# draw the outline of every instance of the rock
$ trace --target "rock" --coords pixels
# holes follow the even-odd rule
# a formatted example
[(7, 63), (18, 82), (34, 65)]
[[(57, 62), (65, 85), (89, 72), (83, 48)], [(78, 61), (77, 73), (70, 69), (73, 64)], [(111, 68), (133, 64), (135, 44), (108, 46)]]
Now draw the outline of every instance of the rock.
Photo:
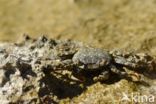
[[(147, 94), (145, 95), (150, 95), (156, 96), (156, 89), (154, 88), (156, 81), (150, 78), (156, 79), (154, 77), (156, 74), (152, 68), (153, 73), (144, 71), (140, 72), (133, 70), (134, 71), (142, 76), (142, 82), (133, 82), (121, 78), (115, 74), (111, 73), (112, 77), (105, 82), (92, 82), (92, 80), (82, 81), (78, 78), (74, 76), (72, 72), (75, 68), (72, 62), (72, 58), (74, 55), (80, 48), (88, 46), (78, 42), (68, 40), (64, 41), (49, 39), (44, 36), (38, 39), (32, 39), (27, 37), (22, 43), (18, 43), (14, 44), (10, 43), (0, 43), (0, 100), (2, 104), (6, 104), (15, 103), (19, 104), (23, 103), (26, 104), (30, 104), (37, 103), (35, 104), (46, 103), (50, 104), (57, 103), (79, 103), (84, 104), (88, 103), (92, 104), (99, 103), (122, 103), (122, 99), (123, 93), (130, 94), (134, 92), (137, 92), (142, 95)], [(149, 65), (155, 65), (154, 61), (153, 63)], [(146, 90), (146, 92), (142, 92), (142, 90)], [(134, 102), (130, 100), (128, 103)], [(152, 56), (150, 58), (154, 59)], [(146, 60), (146, 61), (148, 64), (148, 60)], [(150, 101), (144, 102), (146, 103)]]

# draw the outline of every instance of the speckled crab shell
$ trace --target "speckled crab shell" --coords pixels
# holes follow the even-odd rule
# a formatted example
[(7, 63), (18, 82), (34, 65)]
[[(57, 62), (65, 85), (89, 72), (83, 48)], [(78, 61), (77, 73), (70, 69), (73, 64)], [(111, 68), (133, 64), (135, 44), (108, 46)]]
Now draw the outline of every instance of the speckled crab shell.
[(74, 55), (72, 60), (77, 67), (78, 65), (78, 68), (83, 69), (90, 70), (94, 70), (99, 68), (102, 67), (109, 65), (111, 62), (112, 58), (108, 52), (101, 49), (89, 48), (90, 47), (85, 47), (83, 48), (82, 48)]

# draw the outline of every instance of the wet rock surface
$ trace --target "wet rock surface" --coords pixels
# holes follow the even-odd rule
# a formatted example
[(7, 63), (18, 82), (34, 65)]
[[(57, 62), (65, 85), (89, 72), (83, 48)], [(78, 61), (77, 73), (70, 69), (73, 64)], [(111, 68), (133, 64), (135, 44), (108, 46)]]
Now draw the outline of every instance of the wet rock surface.
[[(0, 101), (4, 104), (16, 103), (17, 104), (42, 104), (69, 103), (73, 104), (78, 103), (85, 104), (108, 103), (125, 103), (125, 104), (134, 102), (131, 95), (133, 92), (140, 96), (143, 95), (147, 95), (154, 96), (154, 101), (156, 96), (156, 87), (155, 89), (156, 81), (155, 82), (156, 74), (156, 66), (155, 57), (147, 54), (141, 53), (136, 53), (113, 51), (108, 51), (109, 54), (113, 61), (109, 62), (116, 66), (118, 70), (124, 70), (129, 75), (133, 75), (132, 79), (128, 79), (121, 77), (115, 73), (110, 73), (109, 78), (103, 81), (94, 81), (92, 76), (94, 75), (100, 74), (101, 70), (99, 71), (100, 67), (95, 71), (85, 70), (85, 74), (81, 73), (80, 76), (72, 59), (77, 52), (81, 49), (91, 47), (82, 43), (69, 40), (63, 41), (59, 40), (49, 39), (47, 37), (43, 36), (37, 39), (32, 39), (28, 36), (25, 36), (24, 40), (19, 43), (0, 43)], [(93, 57), (86, 56), (92, 59), (97, 58), (93, 61), (88, 60), (81, 64), (90, 64), (91, 61), (96, 66), (98, 61), (97, 55), (93, 55), (91, 51)], [(129, 100), (122, 100), (123, 94), (129, 94)], [(108, 64), (102, 64), (102, 68), (103, 66), (110, 72)], [(146, 103), (150, 103), (149, 99), (143, 102), (137, 99), (136, 102)], [(81, 54), (82, 59), (87, 57), (82, 56), (85, 54)], [(101, 57), (100, 60), (101, 63)]]

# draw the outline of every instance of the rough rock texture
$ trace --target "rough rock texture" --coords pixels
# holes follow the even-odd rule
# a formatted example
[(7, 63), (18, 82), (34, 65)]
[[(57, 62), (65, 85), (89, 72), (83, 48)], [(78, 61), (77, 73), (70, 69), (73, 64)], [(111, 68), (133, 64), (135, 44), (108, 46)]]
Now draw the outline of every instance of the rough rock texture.
[[(58, 87), (57, 83), (60, 84), (59, 79), (53, 78), (53, 76), (49, 76), (50, 74), (50, 70), (60, 69), (69, 67), (65, 65), (67, 64), (60, 61), (61, 60), (70, 58), (75, 53), (77, 48), (81, 46), (81, 43), (77, 43), (69, 41), (63, 41), (47, 40), (47, 38), (46, 37), (42, 37), (37, 40), (30, 39), (27, 35), (24, 42), (16, 44), (5, 44), (1, 43), (0, 50), (0, 73), (1, 77), (0, 82), (0, 92), (1, 94), (0, 101), (5, 104), (6, 103), (26, 103), (24, 104), (31, 103), (43, 103), (50, 102), (48, 103), (58, 102), (57, 96), (58, 95), (53, 93), (57, 93), (61, 95), (58, 91), (62, 91), (58, 88), (63, 86), (64, 85), (59, 85), (59, 87)], [(49, 85), (51, 85), (55, 86), (59, 90), (52, 89), (54, 88)], [(54, 92), (52, 91), (50, 90), (54, 90)]]
[[(154, 57), (151, 56), (152, 60), (152, 69), (147, 69), (131, 70), (137, 72), (141, 77), (141, 81), (137, 81), (135, 82), (124, 79), (121, 79), (113, 73), (112, 77), (105, 82), (82, 82), (76, 78), (72, 74), (73, 66), (71, 60), (74, 54), (81, 48), (88, 45), (83, 45), (82, 43), (69, 40), (64, 41), (49, 39), (43, 36), (38, 39), (31, 39), (26, 35), (24, 39), (21, 43), (1, 43), (0, 46), (0, 100), (2, 104), (16, 103), (17, 104), (35, 104), (33, 103), (39, 104), (43, 103), (47, 104), (60, 103), (69, 103), (73, 104), (78, 103), (84, 104), (113, 103), (125, 103), (125, 104), (134, 102), (145, 103), (150, 103), (149, 98), (145, 101), (139, 100), (142, 98), (138, 98), (135, 102), (131, 95), (133, 93), (139, 96), (143, 95), (147, 95), (156, 97), (156, 87), (155, 89), (156, 83), (155, 78), (156, 74), (155, 69)], [(129, 94), (130, 98), (129, 100), (122, 100), (123, 94)], [(147, 65), (151, 61), (147, 61)], [(154, 97), (154, 103), (156, 99)]]
[[(42, 34), (46, 34), (50, 37), (57, 39), (70, 39), (84, 42), (90, 44), (94, 46), (112, 50), (113, 49), (123, 49), (127, 51), (135, 50), (138, 52), (146, 52), (154, 57), (156, 55), (156, 1), (154, 0), (37, 0), (37, 2), (34, 0), (0, 0), (0, 40), (5, 42), (16, 41), (20, 40), (19, 38), (19, 34), (28, 33), (33, 37), (37, 37)], [(117, 101), (116, 103), (120, 101), (123, 96), (122, 91), (131, 96), (133, 92), (138, 92), (137, 96), (138, 95), (147, 95), (151, 94), (155, 96), (156, 90), (155, 86), (156, 86), (155, 76), (156, 76), (154, 72), (145, 72), (141, 70), (148, 65), (147, 69), (152, 70), (152, 67), (150, 68), (151, 63), (145, 60), (143, 67), (140, 71), (138, 69), (137, 73), (141, 74), (142, 78), (147, 83), (133, 83), (129, 81), (123, 79), (115, 81), (111, 84), (108, 79), (108, 83), (98, 83), (90, 84), (86, 83), (74, 84), (76, 82), (71, 80), (69, 81), (67, 76), (71, 74), (70, 72), (66, 71), (58, 73), (68, 73), (62, 78), (57, 74), (52, 71), (41, 71), (41, 69), (50, 69), (55, 68), (62, 69), (64, 65), (66, 70), (71, 68), (69, 60), (64, 62), (56, 60), (61, 58), (66, 59), (66, 57), (60, 57), (57, 55), (61, 55), (64, 50), (56, 51), (51, 54), (51, 51), (47, 50), (47, 52), (44, 56), (52, 59), (56, 59), (55, 63), (50, 61), (40, 63), (36, 64), (36, 68), (34, 68), (34, 64), (32, 62), (32, 72), (30, 70), (27, 72), (19, 70), (24, 68), (19, 68), (15, 63), (19, 57), (26, 61), (19, 62), (26, 67), (29, 62), (29, 56), (33, 59), (36, 55), (28, 56), (24, 56), (18, 55), (20, 52), (26, 54), (30, 50), (26, 48), (19, 48), (15, 45), (6, 43), (7, 44), (1, 43), (0, 46), (3, 49), (0, 49), (0, 53), (4, 53), (0, 55), (0, 66), (2, 66), (0, 72), (0, 80), (1, 86), (5, 86), (10, 85), (10, 80), (14, 80), (15, 76), (20, 78), (16, 78), (16, 82), (29, 82), (25, 77), (28, 76), (35, 80), (38, 78), (31, 74), (29, 74), (33, 72), (39, 77), (38, 72), (40, 72), (42, 76), (37, 80), (44, 79), (38, 82), (39, 84), (41, 82), (46, 83), (46, 89), (45, 87), (36, 94), (34, 90), (30, 86), (30, 92), (33, 91), (34, 95), (29, 93), (29, 87), (26, 91), (21, 89), (23, 84), (26, 86), (32, 85), (31, 81), (34, 82), (32, 86), (38, 86), (35, 81), (30, 80), (30, 85), (26, 83), (20, 84), (22, 85), (15, 84), (19, 89), (15, 88), (19, 94), (17, 99), (26, 99), (25, 95), (26, 96), (31, 97), (28, 95), (39, 96), (40, 100), (39, 102), (45, 99), (49, 100), (49, 97), (53, 99), (52, 101), (63, 103), (90, 103), (109, 103)], [(4, 99), (7, 98), (11, 101), (16, 100), (16, 98), (13, 98), (12, 94), (7, 93), (7, 94), (0, 97)], [(2, 51), (7, 48), (8, 53), (9, 52), (13, 53), (12, 49), (16, 55), (12, 55), (7, 58), (7, 54)], [(40, 50), (40, 55), (42, 56), (44, 52), (44, 48), (36, 48), (35, 47), (36, 51)], [(10, 60), (11, 65), (5, 64)], [(133, 102), (129, 101), (130, 104), (135, 103), (133, 100)], [(30, 46), (27, 42), (25, 46)], [(0, 103), (6, 103), (2, 101), (1, 99)], [(133, 56), (130, 56), (129, 59), (133, 58)], [(11, 90), (13, 94), (15, 90)], [(24, 78), (21, 78), (21, 75), (24, 76)], [(45, 68), (39, 68), (43, 66)], [(30, 67), (25, 69), (31, 69)], [(36, 69), (39, 71), (36, 73)], [(4, 94), (6, 90), (2, 92)], [(44, 96), (48, 94), (48, 97)], [(68, 58), (70, 59), (70, 54)], [(4, 89), (4, 87), (0, 87)], [(6, 96), (10, 96), (9, 98)], [(125, 102), (126, 104), (129, 102)], [(14, 47), (16, 50), (15, 52)], [(15, 57), (12, 56), (19, 56)], [(27, 73), (23, 74), (20, 73)], [(51, 75), (47, 74), (50, 73)], [(117, 85), (119, 88), (118, 90)]]

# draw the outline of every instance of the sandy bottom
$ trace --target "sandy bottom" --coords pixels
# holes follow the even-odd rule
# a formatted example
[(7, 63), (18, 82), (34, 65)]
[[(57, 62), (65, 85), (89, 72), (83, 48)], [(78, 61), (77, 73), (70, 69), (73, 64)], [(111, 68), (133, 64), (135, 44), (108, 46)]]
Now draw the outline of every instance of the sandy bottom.
[(133, 50), (145, 52), (148, 52), (153, 55), (156, 55), (155, 51), (156, 49), (156, 17), (155, 12), (156, 14), (156, 4), (155, 0), (115, 0), (111, 1), (107, 0), (60, 0), (45, 0), (47, 1), (38, 0), (37, 2), (30, 0), (12, 0), (14, 1), (6, 0), (0, 0), (0, 30), (0, 41), (16, 41), (20, 38), (23, 33), (30, 34), (34, 37), (37, 37), (43, 34), (53, 38), (60, 39), (69, 39), (81, 41), (85, 43), (95, 45), (93, 46), (109, 49), (120, 49)]

